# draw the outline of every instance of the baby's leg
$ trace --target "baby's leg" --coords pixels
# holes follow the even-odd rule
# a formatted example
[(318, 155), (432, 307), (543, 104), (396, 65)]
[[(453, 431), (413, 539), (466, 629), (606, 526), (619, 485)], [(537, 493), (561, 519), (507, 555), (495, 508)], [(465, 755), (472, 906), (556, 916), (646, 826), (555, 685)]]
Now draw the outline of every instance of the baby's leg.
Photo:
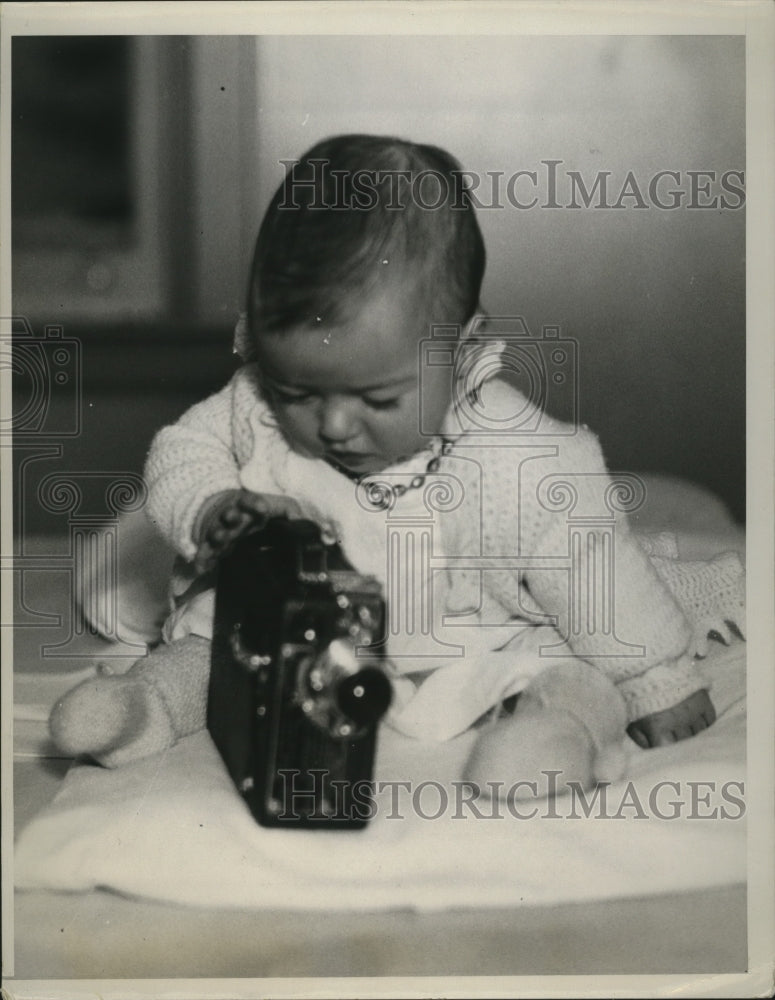
[(84, 682), (66, 694), (53, 708), (49, 722), (52, 739), (62, 751), (75, 755), (88, 754), (106, 767), (117, 767), (136, 759), (154, 754), (171, 746), (182, 737), (203, 728), (205, 724), (210, 665), (210, 641), (191, 634), (183, 639), (158, 647), (124, 674), (99, 676)]
[(624, 748), (626, 713), (623, 699), (613, 683), (598, 670), (580, 660), (549, 668), (535, 678), (519, 697), (513, 715), (497, 721), (482, 732), (473, 749), (464, 771), (464, 778), (478, 785), (484, 794), (493, 793), (501, 797), (534, 798), (567, 791), (568, 782), (577, 782), (586, 790), (600, 780), (615, 780), (621, 776), (626, 762)]

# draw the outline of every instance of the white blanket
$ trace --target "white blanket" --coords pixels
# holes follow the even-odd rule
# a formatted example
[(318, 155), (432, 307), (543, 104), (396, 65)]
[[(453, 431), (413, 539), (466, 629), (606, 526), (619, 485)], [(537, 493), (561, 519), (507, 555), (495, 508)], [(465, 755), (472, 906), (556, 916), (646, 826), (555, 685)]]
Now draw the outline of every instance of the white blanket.
[(365, 830), (335, 832), (263, 829), (250, 816), (205, 731), (185, 740), (165, 754), (112, 772), (86, 764), (74, 764), (54, 801), (21, 833), (14, 858), (18, 888), (84, 891), (99, 887), (159, 900), (219, 907), (347, 909), (474, 907), (541, 904), (646, 895), (742, 883), (746, 879), (744, 645), (738, 642), (727, 648), (716, 644), (702, 667), (710, 680), (719, 717), (715, 725), (695, 738), (660, 750), (643, 751), (632, 745), (627, 779), (608, 787), (604, 805), (599, 798), (585, 818), (581, 799), (527, 800), (518, 804), (523, 819), (485, 801), (467, 804), (467, 789), (456, 781), (473, 737), (470, 732), (448, 743), (421, 743), (384, 728), (374, 777), (385, 784), (376, 796), (377, 814)]

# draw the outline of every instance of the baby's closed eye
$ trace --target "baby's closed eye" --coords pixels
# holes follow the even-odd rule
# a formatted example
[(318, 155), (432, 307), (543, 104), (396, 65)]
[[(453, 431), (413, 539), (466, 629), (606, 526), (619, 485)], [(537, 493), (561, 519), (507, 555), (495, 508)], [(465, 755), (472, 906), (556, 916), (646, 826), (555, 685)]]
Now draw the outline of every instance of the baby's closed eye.
[(397, 408), (401, 401), (401, 397), (379, 398), (364, 396), (362, 401), (370, 408), (376, 410), (388, 410)]
[(272, 387), (270, 391), (275, 401), (280, 402), (286, 405), (302, 404), (308, 402), (313, 396), (312, 392), (300, 390), (294, 391)]

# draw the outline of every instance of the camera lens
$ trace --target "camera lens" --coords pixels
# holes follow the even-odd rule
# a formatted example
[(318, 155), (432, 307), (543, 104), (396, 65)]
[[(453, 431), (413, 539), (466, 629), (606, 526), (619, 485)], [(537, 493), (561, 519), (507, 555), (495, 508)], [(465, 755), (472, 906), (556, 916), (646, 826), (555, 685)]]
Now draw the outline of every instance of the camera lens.
[(390, 704), (392, 692), (389, 679), (378, 667), (367, 667), (342, 680), (337, 687), (336, 700), (341, 712), (359, 725), (364, 725), (378, 720), (384, 713)]

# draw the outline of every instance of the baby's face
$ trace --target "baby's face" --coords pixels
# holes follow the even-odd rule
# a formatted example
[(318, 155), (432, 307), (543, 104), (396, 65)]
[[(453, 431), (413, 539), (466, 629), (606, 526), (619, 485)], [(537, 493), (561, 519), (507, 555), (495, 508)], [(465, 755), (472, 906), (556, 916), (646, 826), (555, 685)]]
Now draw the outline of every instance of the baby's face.
[[(429, 320), (413, 302), (414, 295), (402, 296), (393, 288), (374, 294), (356, 317), (340, 326), (327, 326), (324, 317), (312, 327), (306, 326), (259, 338), (257, 359), (265, 392), (282, 431), (293, 448), (303, 454), (322, 458), (357, 475), (376, 472), (429, 446), (429, 433), (438, 433), (452, 398), (451, 371), (429, 369), (419, 385), (419, 343), (429, 335)], [(421, 393), (424, 433), (420, 434), (420, 407)]]

